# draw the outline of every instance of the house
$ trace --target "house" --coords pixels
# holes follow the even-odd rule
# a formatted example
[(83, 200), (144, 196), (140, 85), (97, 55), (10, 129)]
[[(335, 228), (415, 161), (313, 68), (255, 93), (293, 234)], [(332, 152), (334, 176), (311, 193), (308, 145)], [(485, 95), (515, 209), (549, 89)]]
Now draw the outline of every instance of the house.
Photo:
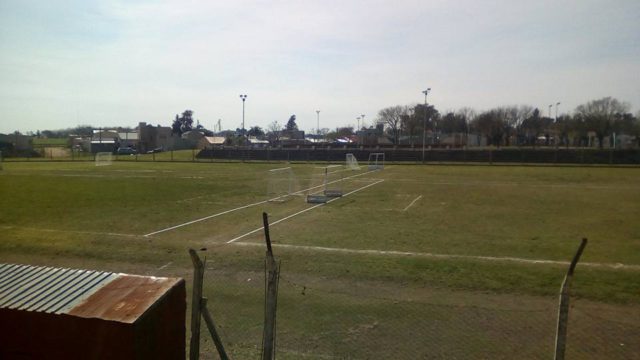
[(214, 136), (210, 137), (204, 136), (205, 137), (201, 138), (197, 146), (198, 149), (204, 149), (223, 146), (226, 142), (226, 138), (221, 136)]

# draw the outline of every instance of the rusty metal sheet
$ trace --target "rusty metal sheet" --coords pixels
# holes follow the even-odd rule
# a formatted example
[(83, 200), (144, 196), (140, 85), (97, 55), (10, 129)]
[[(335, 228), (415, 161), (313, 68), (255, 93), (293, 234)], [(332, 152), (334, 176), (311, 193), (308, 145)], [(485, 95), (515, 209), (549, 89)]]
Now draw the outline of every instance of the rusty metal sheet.
[(133, 323), (142, 315), (156, 302), (160, 299), (173, 287), (178, 285), (183, 280), (172, 278), (162, 278), (121, 274), (122, 275), (103, 286), (83, 301), (67, 312), (70, 315), (82, 317), (97, 318), (127, 323)]

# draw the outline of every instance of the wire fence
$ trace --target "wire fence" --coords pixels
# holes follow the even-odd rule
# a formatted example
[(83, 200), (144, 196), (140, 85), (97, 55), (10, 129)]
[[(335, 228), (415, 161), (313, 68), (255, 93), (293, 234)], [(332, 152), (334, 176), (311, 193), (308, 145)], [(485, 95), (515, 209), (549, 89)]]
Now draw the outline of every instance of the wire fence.
[[(557, 297), (547, 297), (434, 289), (424, 285), (400, 284), (384, 281), (360, 280), (349, 276), (331, 277), (287, 272), (288, 262), (309, 260), (293, 258), (282, 264), (278, 293), (276, 346), (277, 359), (553, 359), (558, 305)], [(245, 259), (256, 266), (243, 272), (229, 271), (210, 264), (205, 271), (204, 292), (227, 352), (232, 359), (258, 359), (261, 355), (261, 343), (265, 312), (265, 287), (264, 258)], [(640, 359), (640, 321), (626, 312), (624, 307), (578, 300), (571, 303), (566, 359)], [(202, 359), (218, 359), (209, 337), (203, 335)]]
[[(385, 153), (385, 162), (400, 163), (480, 163), (569, 164), (640, 165), (640, 150), (636, 149), (559, 148), (532, 148), (528, 147), (431, 149), (392, 147), (380, 147), (370, 148), (346, 147), (298, 148), (272, 148), (226, 147), (200, 150), (196, 149), (173, 151), (153, 152), (145, 154), (113, 154), (114, 160), (120, 162), (247, 162), (253, 161), (296, 162), (344, 162), (347, 154), (351, 154), (360, 162), (366, 162), (370, 153)], [(73, 151), (57, 148), (42, 148), (28, 156), (18, 157), (7, 157), (5, 161), (95, 161), (95, 153)]]

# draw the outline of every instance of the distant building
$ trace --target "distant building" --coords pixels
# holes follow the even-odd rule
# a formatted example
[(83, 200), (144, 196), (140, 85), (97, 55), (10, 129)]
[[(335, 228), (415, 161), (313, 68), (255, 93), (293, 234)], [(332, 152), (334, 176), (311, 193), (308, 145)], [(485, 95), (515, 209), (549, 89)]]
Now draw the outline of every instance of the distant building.
[(197, 148), (200, 149), (210, 149), (217, 146), (221, 146), (225, 145), (226, 141), (226, 138), (221, 136), (214, 136), (210, 137), (204, 136), (199, 142)]
[(125, 147), (136, 148), (138, 147), (139, 139), (139, 133), (137, 132), (119, 132), (118, 134), (120, 142), (120, 147)]
[(148, 125), (144, 122), (140, 122), (138, 127), (139, 139), (139, 151), (143, 153), (156, 149), (162, 149), (166, 150), (170, 149), (174, 149), (174, 144), (175, 140), (173, 139), (171, 127), (165, 127)]

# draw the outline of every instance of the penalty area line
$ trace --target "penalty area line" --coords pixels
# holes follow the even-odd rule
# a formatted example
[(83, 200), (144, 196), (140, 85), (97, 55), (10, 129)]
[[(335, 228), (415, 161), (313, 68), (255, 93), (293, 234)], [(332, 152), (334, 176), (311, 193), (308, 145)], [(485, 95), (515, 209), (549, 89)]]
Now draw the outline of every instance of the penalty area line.
[[(330, 203), (339, 199), (339, 197), (330, 200), (325, 203), (318, 204), (292, 214), (269, 224), (270, 227), (289, 219)], [(258, 227), (258, 228), (237, 237), (226, 242), (228, 244), (233, 243), (243, 238), (263, 230), (263, 227)], [(343, 198), (360, 191), (372, 186), (380, 183), (385, 180), (382, 179), (372, 183), (364, 186), (347, 193), (342, 196)]]
[[(275, 198), (266, 200), (242, 206), (204, 217), (166, 228), (157, 231), (142, 235), (142, 236), (147, 237), (159, 234), (165, 232), (173, 230), (196, 223), (207, 220), (236, 211), (241, 210), (273, 201), (274, 201), (282, 197), (277, 197)], [(338, 180), (333, 181), (328, 183), (328, 184), (364, 175), (370, 173), (371, 171), (354, 175)], [(320, 185), (304, 189), (293, 193), (291, 195), (302, 194), (307, 191), (320, 187), (325, 185)]]
[[(454, 259), (475, 260), (497, 262), (511, 262), (538, 265), (560, 265), (565, 266), (571, 263), (567, 261), (536, 259), (531, 259), (512, 257), (498, 257), (469, 255), (426, 253), (386, 250), (357, 249), (337, 248), (314, 246), (283, 244), (274, 244), (271, 246), (276, 247), (301, 250), (340, 253), (368, 255), (378, 255), (407, 256), (431, 258), (446, 259)], [(640, 265), (634, 265), (618, 263), (605, 263), (579, 262), (580, 266), (596, 268), (607, 268), (640, 271)], [(263, 243), (239, 242), (235, 242), (234, 245), (249, 246), (255, 246), (264, 247)]]
[(421, 195), (419, 196), (412, 201), (408, 206), (403, 209), (403, 211), (407, 211), (413, 204), (414, 206), (414, 203), (421, 199), (423, 195)]

